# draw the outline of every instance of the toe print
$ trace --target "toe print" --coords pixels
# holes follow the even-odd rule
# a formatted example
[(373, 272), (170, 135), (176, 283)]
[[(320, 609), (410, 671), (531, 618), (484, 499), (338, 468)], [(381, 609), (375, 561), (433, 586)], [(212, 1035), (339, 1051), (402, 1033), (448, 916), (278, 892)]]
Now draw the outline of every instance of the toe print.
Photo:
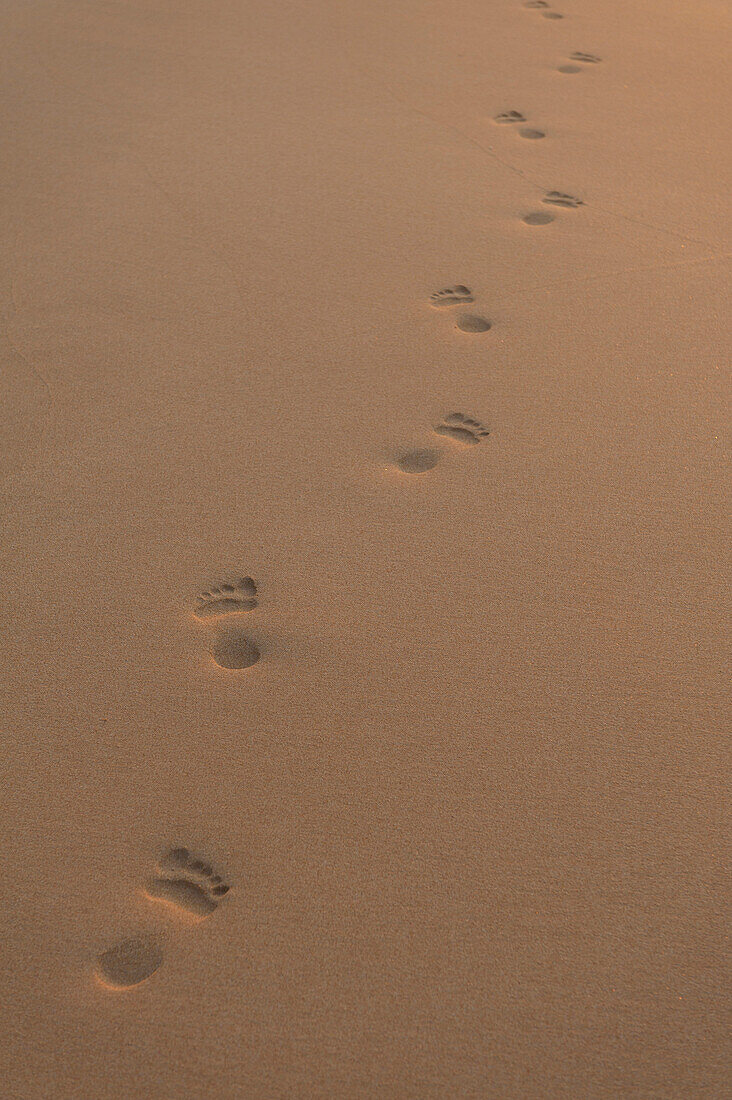
[(450, 438), (458, 442), (470, 445), (478, 444), (484, 438), (489, 435), (489, 429), (479, 421), (457, 412), (446, 415), (439, 425), (434, 429), (436, 433)]
[(469, 314), (461, 314), (456, 321), (456, 326), (460, 331), (471, 334), (482, 333), (489, 331), (491, 327), (491, 323), (484, 318), (477, 315)]
[(149, 978), (163, 963), (163, 955), (157, 938), (152, 935), (143, 935), (125, 939), (100, 954), (96, 961), (96, 976), (106, 985), (116, 989), (130, 988), (139, 984)]
[(229, 892), (229, 887), (208, 863), (192, 858), (188, 850), (184, 848), (174, 848), (166, 851), (158, 862), (159, 875), (146, 886), (146, 893), (150, 898), (161, 901), (201, 918), (209, 916), (218, 906), (222, 897)]
[(587, 64), (595, 64), (601, 62), (602, 59), (598, 56), (580, 51), (575, 51), (570, 56), (570, 60), (577, 61)]
[(255, 583), (251, 577), (243, 577), (231, 583), (224, 583), (200, 595), (193, 613), (198, 619), (202, 619), (249, 611), (255, 608), (258, 603), (256, 598), (257, 590)]
[(520, 112), (515, 110), (511, 110), (509, 111), (505, 111), (494, 117), (494, 121), (498, 124), (509, 124), (522, 122), (526, 122), (526, 116)]
[(470, 303), (474, 301), (473, 295), (469, 288), (460, 284), (445, 288), (434, 293), (430, 297), (430, 304), (435, 308), (441, 308), (462, 303)]
[(541, 201), (544, 203), (569, 208), (576, 208), (584, 204), (582, 200), (572, 195), (555, 191), (551, 191), (546, 193), (544, 197)]

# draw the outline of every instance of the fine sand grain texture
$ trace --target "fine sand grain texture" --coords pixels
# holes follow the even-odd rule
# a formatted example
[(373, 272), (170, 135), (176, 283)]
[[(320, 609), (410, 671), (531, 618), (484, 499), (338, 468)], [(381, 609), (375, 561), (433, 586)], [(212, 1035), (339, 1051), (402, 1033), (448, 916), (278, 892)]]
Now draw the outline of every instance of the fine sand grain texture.
[(727, 1091), (723, 845), (727, 647), (729, 266), (729, 6), (720, 0), (468, 0), (457, 8), (434, 0), (239, 2), (32, 0), (0, 5), (2, 55), (1, 382), (3, 833), (2, 1097), (15, 1100), (719, 1100)]

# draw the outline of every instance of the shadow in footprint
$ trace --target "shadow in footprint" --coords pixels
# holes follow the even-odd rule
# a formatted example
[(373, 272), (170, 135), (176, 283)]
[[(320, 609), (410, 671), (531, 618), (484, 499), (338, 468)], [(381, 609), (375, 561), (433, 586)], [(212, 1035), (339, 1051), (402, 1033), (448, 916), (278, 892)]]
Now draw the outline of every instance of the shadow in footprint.
[(409, 474), (421, 474), (433, 469), (438, 464), (440, 457), (440, 452), (432, 448), (416, 449), (404, 452), (396, 458), (395, 465), (403, 472)]
[(100, 981), (115, 989), (124, 989), (133, 987), (147, 980), (162, 964), (164, 957), (157, 937), (151, 934), (146, 934), (125, 939), (98, 955), (96, 966), (96, 974)]
[(230, 670), (246, 669), (257, 663), (261, 657), (261, 651), (254, 641), (243, 631), (233, 627), (225, 630), (221, 630), (214, 640), (211, 647), (211, 654), (214, 660), (219, 667)]
[(456, 326), (460, 331), (471, 334), (483, 333), (489, 331), (492, 327), (490, 322), (486, 319), (480, 316), (472, 314), (461, 314), (456, 321)]
[(555, 220), (555, 216), (547, 212), (535, 211), (537, 212), (530, 212), (523, 216), (522, 221), (529, 226), (541, 226), (549, 224)]

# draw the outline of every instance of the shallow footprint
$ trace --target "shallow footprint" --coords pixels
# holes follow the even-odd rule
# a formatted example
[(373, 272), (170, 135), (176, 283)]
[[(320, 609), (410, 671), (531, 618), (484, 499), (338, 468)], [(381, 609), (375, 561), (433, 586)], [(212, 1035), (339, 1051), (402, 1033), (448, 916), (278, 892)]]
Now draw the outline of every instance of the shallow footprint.
[(523, 128), (518, 131), (520, 136), (523, 138), (533, 140), (545, 138), (545, 133), (537, 129), (527, 128)]
[(474, 334), (489, 331), (491, 327), (491, 323), (484, 318), (477, 315), (469, 314), (461, 314), (456, 321), (456, 327), (462, 332)]
[(440, 456), (440, 452), (432, 448), (418, 449), (405, 452), (398, 456), (395, 462), (396, 466), (403, 472), (409, 474), (418, 474), (426, 472), (434, 468), (438, 463)]
[(547, 212), (536, 211), (526, 214), (522, 219), (525, 224), (531, 226), (541, 226), (549, 224), (555, 220), (555, 216)]
[(149, 978), (163, 963), (163, 955), (158, 939), (152, 935), (141, 935), (123, 940), (100, 954), (97, 959), (96, 968), (97, 975), (103, 983), (117, 989), (129, 988), (138, 985)]
[(207, 862), (193, 858), (186, 848), (173, 848), (167, 850), (158, 862), (158, 870), (162, 873), (147, 884), (145, 890), (148, 897), (165, 902), (201, 918), (209, 916), (218, 907), (220, 900), (231, 889)]
[(222, 668), (233, 670), (249, 668), (258, 662), (262, 656), (259, 648), (245, 632), (239, 629), (232, 628), (220, 632), (214, 640), (211, 649), (211, 654), (215, 662)]
[(569, 208), (575, 208), (584, 204), (583, 200), (569, 194), (563, 193), (556, 191), (550, 191), (545, 194), (541, 201), (544, 203)]
[(439, 425), (434, 429), (436, 433), (451, 438), (456, 441), (470, 445), (478, 444), (484, 438), (489, 435), (489, 429), (479, 421), (457, 412), (446, 415)]
[(242, 577), (232, 583), (225, 583), (211, 589), (199, 595), (196, 606), (193, 612), (196, 618), (201, 619), (249, 611), (257, 607), (257, 587), (252, 577)]
[(557, 71), (563, 74), (574, 74), (578, 73), (582, 71), (580, 66), (571, 64), (565, 64), (558, 67)]
[(545, 9), (549, 7), (548, 0), (525, 0), (524, 7), (531, 9)]
[(430, 297), (430, 304), (437, 309), (462, 303), (470, 303), (474, 301), (473, 295), (469, 288), (460, 284), (458, 284), (433, 293)]
[(498, 124), (508, 124), (522, 122), (526, 122), (526, 117), (520, 112), (515, 110), (511, 110), (500, 113), (492, 120)]
[(559, 20), (565, 17), (560, 13), (548, 10), (542, 12), (543, 18), (554, 20)]

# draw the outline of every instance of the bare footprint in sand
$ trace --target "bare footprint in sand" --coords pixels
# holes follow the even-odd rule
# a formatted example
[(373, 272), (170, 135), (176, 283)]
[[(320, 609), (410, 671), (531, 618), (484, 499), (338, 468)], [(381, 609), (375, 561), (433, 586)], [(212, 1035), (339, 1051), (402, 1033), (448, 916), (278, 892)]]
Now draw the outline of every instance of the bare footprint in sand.
[(493, 120), (495, 123), (504, 125), (527, 121), (526, 116), (520, 112), (515, 110), (509, 110), (496, 115)]
[(228, 893), (230, 888), (208, 862), (193, 857), (186, 848), (173, 848), (166, 851), (157, 864), (159, 875), (145, 886), (147, 897), (164, 902), (189, 914), (202, 918), (207, 917), (217, 909), (221, 899)]
[(570, 56), (570, 60), (582, 62), (584, 64), (593, 64), (600, 63), (602, 59), (598, 56), (580, 51), (575, 51)]
[(525, 127), (518, 130), (518, 133), (522, 138), (530, 140), (536, 140), (544, 138), (546, 136), (544, 131), (532, 128)]
[(469, 445), (474, 445), (480, 443), (482, 439), (489, 435), (489, 429), (479, 421), (459, 412), (454, 412), (447, 415), (434, 430), (437, 434), (446, 436), (458, 442)]
[(150, 933), (125, 939), (100, 954), (96, 962), (96, 975), (103, 984), (115, 989), (124, 989), (133, 987), (145, 981), (157, 971), (163, 962), (163, 955), (158, 938)]
[(430, 297), (430, 304), (435, 308), (442, 308), (464, 303), (470, 303), (474, 301), (473, 295), (469, 288), (461, 284), (457, 284), (432, 293)]
[(559, 20), (564, 18), (563, 14), (550, 10), (546, 10), (542, 12), (544, 18), (552, 20)]
[(541, 201), (546, 204), (569, 208), (576, 208), (584, 204), (583, 200), (575, 196), (569, 194), (556, 191), (551, 191), (546, 193)]
[[(476, 445), (489, 435), (489, 429), (479, 421), (459, 412), (453, 412), (444, 417), (434, 429), (435, 433), (449, 438), (454, 441), (466, 445)], [(439, 462), (444, 452), (436, 448), (424, 448), (402, 452), (395, 461), (396, 466), (403, 472), (411, 475), (424, 473), (433, 469)]]
[(252, 577), (242, 577), (230, 583), (224, 583), (199, 595), (193, 613), (197, 619), (202, 619), (250, 611), (257, 607), (257, 587)]

